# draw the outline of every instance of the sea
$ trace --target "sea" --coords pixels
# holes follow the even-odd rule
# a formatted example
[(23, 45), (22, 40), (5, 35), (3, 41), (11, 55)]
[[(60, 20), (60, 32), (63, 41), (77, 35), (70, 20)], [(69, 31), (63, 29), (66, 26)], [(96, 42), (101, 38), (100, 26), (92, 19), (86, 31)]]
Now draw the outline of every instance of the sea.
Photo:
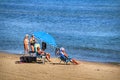
[[(27, 34), (31, 35), (35, 32), (42, 31), (50, 34), (55, 40), (58, 48), (59, 47), (64, 47), (69, 56), (73, 57), (75, 59), (85, 61), (99, 62), (108, 63), (120, 63), (120, 0), (0, 0), (0, 51), (3, 51), (16, 54), (24, 54), (23, 41), (25, 35)], [(55, 47), (51, 46), (52, 45), (47, 44), (47, 47), (46, 52), (50, 52), (52, 57), (56, 57), (55, 54)], [(40, 43), (42, 42), (38, 40)]]

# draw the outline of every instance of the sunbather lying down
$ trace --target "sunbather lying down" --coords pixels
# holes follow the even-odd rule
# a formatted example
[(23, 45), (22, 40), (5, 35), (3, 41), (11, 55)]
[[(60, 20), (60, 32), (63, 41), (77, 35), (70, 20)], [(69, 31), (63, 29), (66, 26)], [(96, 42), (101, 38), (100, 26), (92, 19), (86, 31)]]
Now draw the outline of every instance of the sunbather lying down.
[(48, 61), (51, 62), (50, 58), (50, 54), (45, 52), (44, 51), (39, 48), (41, 47), (37, 47), (37, 51), (38, 55), (45, 56)]
[(61, 46), (59, 53), (60, 58), (62, 56), (63, 56), (68, 60), (74, 64), (80, 64), (74, 59), (69, 57), (67, 53), (66, 53), (64, 48), (62, 47)]

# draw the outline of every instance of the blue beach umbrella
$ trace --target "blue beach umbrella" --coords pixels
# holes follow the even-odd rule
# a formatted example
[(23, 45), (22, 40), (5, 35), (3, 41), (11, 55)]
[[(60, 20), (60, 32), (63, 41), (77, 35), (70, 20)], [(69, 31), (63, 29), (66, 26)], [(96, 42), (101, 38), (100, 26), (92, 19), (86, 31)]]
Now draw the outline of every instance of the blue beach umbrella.
[(45, 32), (34, 32), (34, 34), (33, 32), (34, 36), (42, 41), (47, 43), (48, 44), (53, 45), (51, 46), (57, 47), (56, 43), (53, 37), (49, 34)]

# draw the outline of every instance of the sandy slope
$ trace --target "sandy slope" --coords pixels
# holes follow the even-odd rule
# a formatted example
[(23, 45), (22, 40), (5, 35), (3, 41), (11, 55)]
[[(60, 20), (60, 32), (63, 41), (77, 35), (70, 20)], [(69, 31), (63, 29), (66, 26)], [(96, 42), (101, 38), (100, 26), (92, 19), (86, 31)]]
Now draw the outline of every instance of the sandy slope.
[(19, 61), (19, 55), (8, 54), (0, 52), (0, 80), (120, 80), (120, 66), (119, 64), (115, 65), (111, 64), (95, 63), (91, 62), (86, 62), (80, 61), (80, 64), (78, 65), (74, 65), (72, 64), (68, 65), (64, 65), (64, 63), (60, 64), (58, 64), (60, 59), (54, 58), (51, 60), (55, 63), (51, 63), (47, 62), (46, 64), (36, 63), (19, 63), (17, 64), (14, 62)]

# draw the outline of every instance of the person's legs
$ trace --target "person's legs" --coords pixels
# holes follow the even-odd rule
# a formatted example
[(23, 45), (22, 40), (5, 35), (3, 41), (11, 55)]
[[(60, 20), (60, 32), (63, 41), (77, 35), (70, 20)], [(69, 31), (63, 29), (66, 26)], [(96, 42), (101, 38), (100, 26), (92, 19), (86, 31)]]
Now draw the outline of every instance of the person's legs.
[(46, 54), (49, 58), (50, 60), (50, 55), (51, 54), (47, 53)]
[(51, 62), (50, 58), (47, 56), (46, 55), (46, 59), (50, 62)]
[(24, 49), (25, 53), (29, 53), (29, 47), (26, 43), (24, 46)]
[(50, 62), (51, 62), (50, 58), (50, 54), (48, 53), (46, 53), (46, 59)]
[(72, 59), (72, 62), (75, 64), (80, 64), (74, 59)]
[(34, 46), (32, 44), (31, 47), (32, 52), (34, 52)]

